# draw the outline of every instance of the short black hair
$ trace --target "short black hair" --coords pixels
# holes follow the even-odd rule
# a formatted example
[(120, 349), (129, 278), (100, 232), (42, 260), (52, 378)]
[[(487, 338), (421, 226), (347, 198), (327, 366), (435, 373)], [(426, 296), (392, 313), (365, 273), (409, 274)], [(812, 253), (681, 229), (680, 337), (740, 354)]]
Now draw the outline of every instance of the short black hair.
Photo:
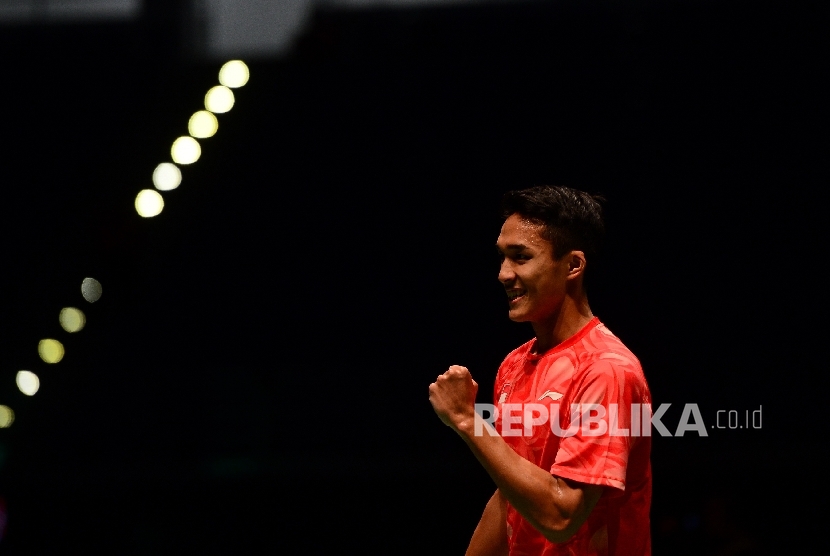
[(543, 185), (520, 190), (509, 191), (503, 197), (501, 207), (504, 220), (516, 213), (524, 220), (543, 226), (542, 237), (551, 242), (555, 259), (560, 258), (571, 251), (578, 250), (584, 252), (587, 260), (598, 254), (605, 232), (602, 207), (600, 203), (606, 200), (602, 197), (564, 186)]

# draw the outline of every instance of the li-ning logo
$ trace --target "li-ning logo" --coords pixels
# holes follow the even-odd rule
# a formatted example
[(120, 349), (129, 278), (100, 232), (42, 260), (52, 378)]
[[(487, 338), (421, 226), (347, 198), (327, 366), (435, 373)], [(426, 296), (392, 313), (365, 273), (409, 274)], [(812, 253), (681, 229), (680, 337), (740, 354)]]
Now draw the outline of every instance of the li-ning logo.
[(537, 399), (540, 401), (547, 397), (554, 401), (560, 399), (564, 396), (561, 393), (548, 390)]

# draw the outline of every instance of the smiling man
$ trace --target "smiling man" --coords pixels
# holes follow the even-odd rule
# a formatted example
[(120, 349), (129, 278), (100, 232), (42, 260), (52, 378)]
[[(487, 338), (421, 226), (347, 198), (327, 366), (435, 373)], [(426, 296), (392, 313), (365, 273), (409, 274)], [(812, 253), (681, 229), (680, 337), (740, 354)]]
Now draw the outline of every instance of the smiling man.
[(496, 244), (502, 260), (498, 278), (506, 290), (510, 320), (531, 323), (535, 337), (509, 354), (500, 366), (494, 387), (494, 418), (488, 421), (474, 411), (477, 385), (467, 368), (453, 365), (429, 387), (430, 401), (438, 417), (462, 437), (498, 487), (486, 506), (470, 542), (467, 556), (550, 556), (555, 555), (642, 556), (651, 554), (649, 513), (651, 496), (649, 389), (637, 358), (591, 313), (583, 279), (605, 230), (598, 198), (567, 187), (544, 186), (506, 193), (503, 202), (505, 220)]

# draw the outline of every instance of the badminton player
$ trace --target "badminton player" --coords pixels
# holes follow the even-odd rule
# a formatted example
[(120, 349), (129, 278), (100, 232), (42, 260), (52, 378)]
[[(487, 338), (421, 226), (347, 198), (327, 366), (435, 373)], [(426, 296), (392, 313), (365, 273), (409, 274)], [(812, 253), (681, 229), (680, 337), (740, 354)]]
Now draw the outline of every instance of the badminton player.
[(501, 414), (492, 423), (474, 410), (477, 384), (466, 367), (452, 365), (429, 386), (429, 398), (437, 417), (459, 434), (497, 486), (470, 538), (467, 556), (551, 556), (555, 555), (604, 556), (643, 556), (651, 554), (649, 513), (651, 500), (650, 420), (642, 418), (650, 407), (650, 393), (638, 360), (592, 312), (583, 283), (605, 230), (598, 197), (566, 187), (543, 186), (507, 193), (503, 199), (504, 221), (495, 246), (502, 259), (498, 279), (505, 289), (510, 320), (531, 323), (534, 337), (507, 355), (498, 371), (494, 389), (493, 414)]

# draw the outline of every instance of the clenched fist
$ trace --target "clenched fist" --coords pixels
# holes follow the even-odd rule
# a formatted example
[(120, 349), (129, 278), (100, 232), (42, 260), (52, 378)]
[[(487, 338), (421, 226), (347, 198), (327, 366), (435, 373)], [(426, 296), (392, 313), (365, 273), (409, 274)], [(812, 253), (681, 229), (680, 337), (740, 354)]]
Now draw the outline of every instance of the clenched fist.
[(474, 405), (478, 386), (473, 379), (467, 368), (461, 366), (453, 365), (444, 373), (438, 376), (437, 380), (429, 386), (429, 400), (438, 417), (447, 425), (457, 430), (462, 423), (467, 420), (473, 421), (475, 417)]

